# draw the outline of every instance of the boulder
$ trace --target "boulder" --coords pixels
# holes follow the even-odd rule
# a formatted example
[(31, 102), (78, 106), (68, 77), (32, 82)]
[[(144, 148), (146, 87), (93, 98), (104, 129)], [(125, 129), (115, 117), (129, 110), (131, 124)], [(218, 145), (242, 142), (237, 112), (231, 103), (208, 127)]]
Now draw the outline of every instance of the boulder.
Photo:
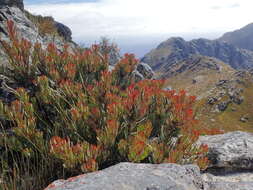
[(48, 186), (47, 190), (65, 190), (69, 189), (74, 190), (99, 190), (101, 189), (106, 190), (198, 190), (202, 189), (204, 185), (200, 174), (199, 167), (191, 165), (182, 166), (174, 164), (161, 164), (159, 165), (147, 164), (121, 163), (111, 167), (98, 172), (91, 173), (83, 175), (67, 180), (63, 180), (57, 181), (52, 184)]
[(215, 97), (210, 97), (209, 99), (208, 97), (207, 104), (212, 105), (213, 105), (219, 100)]
[(248, 122), (249, 120), (250, 119), (246, 116), (244, 116), (240, 118), (240, 121), (244, 123)]
[(65, 25), (61, 23), (57, 22), (55, 22), (55, 27), (56, 27), (59, 34), (61, 36), (67, 41), (71, 41), (72, 39), (72, 32), (70, 28), (69, 28)]
[(146, 79), (152, 79), (154, 77), (154, 73), (152, 69), (148, 64), (142, 62), (140, 63), (136, 66), (136, 68), (133, 72), (133, 74), (136, 82), (137, 81), (138, 81)]
[(99, 189), (108, 190), (179, 190), (253, 190), (253, 173), (248, 173), (242, 174), (235, 176), (215, 176), (211, 174), (201, 174), (199, 168), (193, 165), (186, 165), (182, 166), (175, 164), (145, 164), (123, 163), (119, 164), (97, 172), (85, 174), (65, 180), (58, 180), (49, 185), (45, 190), (101, 190)]
[(136, 81), (137, 82), (145, 79), (143, 75), (137, 70), (135, 70), (132, 72), (133, 78), (134, 76), (134, 81)]
[(236, 131), (238, 132), (232, 132), (224, 134), (211, 136), (204, 136), (200, 137), (199, 142), (200, 143), (207, 144), (209, 148), (209, 152), (208, 155), (209, 159), (211, 162), (210, 167), (213, 168), (224, 168), (227, 170), (252, 170), (253, 168), (253, 134), (244, 132)]
[(230, 99), (229, 101), (225, 101), (218, 104), (217, 106), (217, 110), (223, 112), (221, 111), (225, 111), (228, 107), (231, 102)]
[(148, 64), (142, 62), (138, 64), (136, 69), (144, 78), (148, 79), (152, 79), (154, 75), (154, 73), (152, 69)]

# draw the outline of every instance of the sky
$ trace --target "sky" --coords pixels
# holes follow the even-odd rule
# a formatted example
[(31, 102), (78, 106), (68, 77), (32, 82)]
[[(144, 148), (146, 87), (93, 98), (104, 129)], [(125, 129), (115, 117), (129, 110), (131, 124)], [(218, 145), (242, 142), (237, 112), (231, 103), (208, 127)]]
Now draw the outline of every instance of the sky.
[(252, 22), (253, 14), (252, 10), (253, 4), (253, 0), (24, 0), (26, 9), (33, 13), (48, 16), (52, 16), (58, 21), (63, 23), (71, 28), (73, 35), (73, 40), (86, 46), (99, 40), (101, 36), (105, 36), (116, 42), (123, 51), (127, 51), (141, 56), (145, 53), (154, 48), (161, 42), (173, 36), (180, 36), (188, 40), (202, 37), (212, 39), (219, 37), (225, 32), (238, 29)]

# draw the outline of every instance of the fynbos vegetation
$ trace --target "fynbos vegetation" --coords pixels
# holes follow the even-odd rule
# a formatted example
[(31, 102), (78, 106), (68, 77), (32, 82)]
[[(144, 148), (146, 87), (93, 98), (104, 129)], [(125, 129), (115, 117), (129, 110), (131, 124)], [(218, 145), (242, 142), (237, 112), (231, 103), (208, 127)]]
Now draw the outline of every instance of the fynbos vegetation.
[(133, 55), (126, 54), (115, 67), (114, 71), (108, 72), (108, 54), (101, 54), (99, 45), (95, 45), (84, 51), (69, 52), (67, 44), (62, 52), (58, 51), (54, 44), (48, 45), (47, 49), (43, 50), (40, 44), (33, 45), (25, 39), (17, 39), (14, 24), (9, 20), (8, 26), (11, 43), (0, 41), (9, 59), (9, 67), (4, 68), (3, 74), (17, 85), (5, 87), (13, 94), (14, 100), (10, 102), (0, 102), (0, 114), (2, 123), (1, 142), (1, 185), (3, 189), (41, 189), (54, 180), (68, 177), (83, 173), (95, 171), (117, 163), (126, 161), (141, 163), (161, 163), (168, 162), (184, 164), (189, 163), (196, 163), (204, 170), (208, 162), (206, 155), (208, 147), (204, 146), (197, 147), (195, 143), (200, 134), (194, 127), (196, 123), (193, 107), (196, 98), (186, 95), (185, 91), (178, 92), (163, 90), (164, 80), (144, 80), (137, 83), (134, 82), (132, 72), (138, 62)]

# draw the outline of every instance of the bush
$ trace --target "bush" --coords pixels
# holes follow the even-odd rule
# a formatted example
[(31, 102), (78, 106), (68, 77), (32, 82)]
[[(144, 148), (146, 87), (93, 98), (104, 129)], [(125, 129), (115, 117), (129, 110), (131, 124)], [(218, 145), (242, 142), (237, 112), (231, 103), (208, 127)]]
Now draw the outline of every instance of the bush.
[(40, 189), (56, 179), (69, 177), (82, 173), (96, 171), (120, 162), (155, 163), (169, 162), (182, 164), (197, 163), (204, 170), (209, 160), (205, 157), (208, 148), (203, 145), (199, 147), (194, 145), (200, 134), (193, 128), (196, 122), (192, 108), (196, 97), (187, 96), (185, 91), (176, 92), (163, 90), (164, 80), (146, 80), (134, 83), (131, 74), (138, 62), (133, 55), (127, 54), (121, 59), (112, 72), (108, 72), (108, 57), (101, 54), (100, 47), (96, 45), (82, 52), (69, 53), (67, 44), (62, 53), (51, 43), (44, 51), (38, 43), (32, 48), (32, 44), (24, 39), (18, 40), (15, 34), (15, 28), (12, 22), (8, 21), (11, 43), (0, 41), (9, 59), (10, 67), (4, 69), (4, 75), (17, 85), (8, 87), (15, 98), (11, 103), (0, 102), (0, 115), (4, 124), (1, 142), (2, 149), (1, 160), (2, 186), (6, 189), (15, 189), (18, 185), (19, 189)]
[(25, 13), (26, 17), (38, 27), (39, 34), (43, 36), (47, 34), (52, 35), (56, 35), (58, 34), (57, 29), (55, 26), (55, 22), (53, 18), (49, 16), (43, 17), (45, 16), (38, 15), (34, 15), (30, 13), (27, 11), (25, 11)]

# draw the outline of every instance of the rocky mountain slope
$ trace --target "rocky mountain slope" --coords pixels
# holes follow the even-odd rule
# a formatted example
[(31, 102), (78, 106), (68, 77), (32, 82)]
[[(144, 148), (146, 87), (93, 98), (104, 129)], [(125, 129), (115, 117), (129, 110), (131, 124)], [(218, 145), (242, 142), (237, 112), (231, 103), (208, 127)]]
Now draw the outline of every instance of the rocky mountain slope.
[(197, 107), (199, 123), (200, 127), (214, 128), (218, 128), (225, 131), (232, 131), (237, 130), (253, 132), (253, 105), (252, 101), (253, 89), (253, 80), (252, 71), (237, 71), (228, 79), (219, 80), (217, 83), (208, 89), (202, 99), (199, 99)]
[(173, 89), (177, 91), (184, 89), (190, 94), (197, 96), (197, 103), (196, 108), (199, 121), (199, 128), (217, 128), (221, 130), (228, 131), (240, 130), (253, 132), (253, 105), (252, 101), (253, 89), (253, 74), (252, 70), (246, 71), (237, 71), (226, 64), (214, 58), (198, 55), (194, 55), (186, 59), (170, 66), (169, 70), (165, 74), (164, 72), (162, 77), (166, 79), (166, 88)]
[(178, 37), (176, 38), (171, 38), (166, 41), (161, 43), (157, 48), (151, 51), (142, 58), (142, 61), (149, 64), (156, 72), (161, 73), (167, 72), (170, 68), (170, 66), (183, 60), (190, 57), (192, 55), (202, 55), (216, 58), (228, 64), (235, 69), (245, 69), (253, 67), (253, 52), (245, 49), (241, 49), (234, 46), (230, 44), (216, 40), (198, 39), (190, 41), (186, 41), (183, 39)]
[(196, 103), (197, 116), (200, 128), (217, 128), (221, 130), (228, 131), (240, 130), (253, 132), (253, 105), (252, 101), (253, 89), (253, 74), (252, 70), (246, 71), (237, 71), (226, 64), (214, 58), (198, 55), (194, 55), (182, 61), (172, 65), (170, 68), (163, 76), (166, 80), (166, 88), (173, 89), (177, 91), (184, 89), (190, 94), (197, 96), (197, 105)]
[[(65, 45), (63, 44), (69, 44), (71, 48), (76, 48), (77, 46), (72, 40), (71, 34), (72, 35), (71, 31), (68, 27), (63, 24), (56, 22), (53, 18), (49, 17), (44, 17), (31, 14), (24, 10), (23, 0), (0, 0), (0, 36), (2, 40), (8, 41), (9, 39), (7, 28), (7, 20), (11, 20), (14, 24), (20, 37), (24, 38), (28, 40), (33, 43), (39, 42), (44, 48), (50, 43), (54, 42), (59, 50)], [(5, 63), (6, 59), (2, 51), (0, 49), (1, 59), (0, 59), (1, 63)]]
[[(36, 42), (40, 43), (45, 46), (49, 43), (52, 42), (56, 43), (59, 47), (65, 43), (68, 43), (72, 45), (76, 45), (72, 41), (72, 34), (70, 29), (65, 25), (55, 21), (52, 17), (44, 17), (36, 15), (33, 15), (24, 10), (23, 0), (17, 0), (13, 1), (5, 0), (0, 1), (0, 18), (1, 22), (0, 25), (1, 39), (8, 39), (6, 21), (11, 19), (14, 23), (21, 38), (25, 38), (34, 43)], [(41, 33), (43, 27), (48, 29), (44, 29)]]
[(232, 32), (225, 33), (222, 37), (217, 40), (221, 41), (226, 42), (240, 48), (247, 49), (253, 51), (253, 37), (252, 39), (253, 33), (253, 23), (252, 23), (238, 30), (236, 30)]
[(200, 98), (207, 96), (207, 91), (215, 85), (219, 80), (223, 80), (230, 79), (235, 72), (235, 70), (228, 65), (217, 59), (209, 57), (198, 55), (192, 55), (192, 56), (170, 66), (166, 73), (163, 73), (162, 77), (167, 80), (167, 86), (178, 91), (183, 89), (190, 93), (199, 97)]

